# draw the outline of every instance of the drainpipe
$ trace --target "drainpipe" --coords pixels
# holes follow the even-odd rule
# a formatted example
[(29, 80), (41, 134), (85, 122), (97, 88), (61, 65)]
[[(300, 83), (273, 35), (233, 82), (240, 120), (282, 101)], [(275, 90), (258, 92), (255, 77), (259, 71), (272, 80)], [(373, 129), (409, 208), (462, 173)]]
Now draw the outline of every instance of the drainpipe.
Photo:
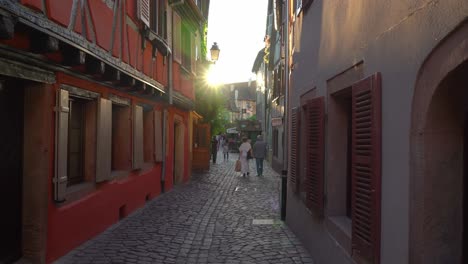
[(166, 157), (167, 150), (166, 149), (167, 135), (166, 130), (167, 132), (167, 118), (168, 114), (167, 109), (164, 109), (162, 119), (163, 119), (162, 124), (162, 130), (163, 128), (162, 134), (163, 140), (162, 145), (163, 143), (162, 149), (163, 161), (162, 166), (161, 185), (161, 192), (164, 193), (165, 191), (165, 179), (167, 162)]
[(289, 67), (289, 16), (290, 18), (289, 9), (289, 0), (285, 0), (283, 3), (286, 5), (284, 14), (286, 14), (285, 24), (283, 28), (283, 38), (285, 50), (284, 54), (285, 56), (285, 68), (284, 66), (286, 80), (285, 85), (285, 96), (284, 100), (285, 108), (283, 122), (285, 137), (284, 135), (285, 140), (283, 148), (283, 168), (281, 178), (281, 220), (285, 221), (286, 215), (287, 193), (287, 180), (288, 168), (289, 146), (289, 111), (289, 88), (290, 90), (289, 83), (290, 78)]
[[(163, 120), (162, 125), (163, 133), (162, 131), (163, 143), (163, 162), (162, 167), (161, 186), (161, 190), (163, 194), (165, 191), (165, 183), (167, 163), (166, 157), (167, 149), (166, 149), (168, 137), (167, 133), (168, 121), (168, 111), (166, 107), (163, 112)], [(172, 76), (173, 71), (172, 68), (173, 64), (172, 57), (172, 53), (169, 53), (167, 57), (168, 61), (168, 89), (169, 105), (173, 105), (173, 74)]]

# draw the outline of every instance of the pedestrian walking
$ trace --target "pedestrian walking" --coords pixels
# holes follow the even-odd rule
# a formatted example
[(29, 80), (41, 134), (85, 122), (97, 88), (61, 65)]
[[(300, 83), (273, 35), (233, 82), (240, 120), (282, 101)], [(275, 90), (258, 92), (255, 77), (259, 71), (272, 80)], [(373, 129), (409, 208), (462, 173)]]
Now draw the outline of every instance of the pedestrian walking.
[(226, 140), (224, 140), (223, 145), (223, 153), (224, 161), (227, 161), (229, 158), (229, 142)]
[(253, 147), (253, 156), (256, 160), (257, 176), (262, 176), (263, 174), (263, 162), (266, 156), (267, 152), (267, 145), (265, 141), (263, 141), (263, 139), (262, 135), (258, 135), (257, 137), (257, 141), (255, 143)]
[(241, 171), (244, 177), (249, 175), (249, 162), (247, 158), (248, 153), (252, 154), (252, 148), (246, 137), (245, 137), (241, 139), (243, 143), (242, 143), (239, 148), (239, 158), (241, 162)]
[(218, 139), (217, 141), (216, 136), (213, 136), (213, 138), (211, 142), (211, 150), (213, 162), (213, 164), (216, 164), (216, 161), (218, 149)]

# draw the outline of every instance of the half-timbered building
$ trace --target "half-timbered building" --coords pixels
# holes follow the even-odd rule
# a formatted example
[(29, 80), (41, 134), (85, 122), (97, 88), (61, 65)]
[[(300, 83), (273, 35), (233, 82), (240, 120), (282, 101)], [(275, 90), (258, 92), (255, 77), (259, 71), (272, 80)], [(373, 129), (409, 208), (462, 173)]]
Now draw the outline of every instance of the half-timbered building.
[(33, 263), (48, 263), (56, 259), (126, 216), (149, 200), (172, 187), (189, 179), (191, 168), (191, 133), (194, 122), (194, 79), (202, 51), (209, 0), (59, 0), (0, 0), (0, 123), (0, 167), (1, 171), (0, 200), (4, 207), (0, 232), (0, 263), (10, 262), (22, 258)]

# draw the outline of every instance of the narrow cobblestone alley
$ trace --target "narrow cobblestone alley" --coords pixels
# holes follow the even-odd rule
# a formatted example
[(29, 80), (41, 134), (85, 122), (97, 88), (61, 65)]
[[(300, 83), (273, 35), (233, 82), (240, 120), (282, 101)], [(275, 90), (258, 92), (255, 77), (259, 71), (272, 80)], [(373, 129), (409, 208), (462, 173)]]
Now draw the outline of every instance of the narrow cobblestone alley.
[(231, 154), (230, 161), (223, 161), (222, 153), (218, 153), (218, 164), (212, 165), (209, 173), (195, 174), (191, 182), (176, 188), (147, 203), (146, 206), (119, 222), (97, 237), (85, 243), (54, 263), (259, 263), (314, 263), (311, 258), (294, 235), (279, 218), (279, 176), (265, 163), (265, 176), (256, 177), (254, 162), (250, 161), (251, 175), (245, 178), (233, 170), (237, 154)]

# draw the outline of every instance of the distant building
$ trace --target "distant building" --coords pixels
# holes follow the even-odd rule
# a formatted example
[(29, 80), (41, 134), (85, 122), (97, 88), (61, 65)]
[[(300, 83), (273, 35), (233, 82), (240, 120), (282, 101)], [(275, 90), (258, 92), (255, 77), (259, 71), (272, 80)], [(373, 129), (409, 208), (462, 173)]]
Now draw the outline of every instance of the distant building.
[(242, 120), (252, 118), (256, 113), (257, 106), (256, 105), (256, 81), (250, 82), (245, 82), (226, 84), (221, 88), (227, 96), (226, 105), (230, 115), (229, 120), (231, 124), (238, 120)]
[(256, 73), (257, 77), (257, 119), (261, 121), (264, 137), (269, 147), (269, 154), (267, 159), (271, 162), (272, 167), (276, 172), (281, 173), (284, 169), (284, 162), (286, 153), (284, 136), (286, 127), (284, 123), (285, 111), (285, 89), (286, 85), (284, 64), (285, 62), (281, 51), (283, 43), (283, 34), (281, 21), (283, 17), (276, 7), (276, 1), (270, 0), (268, 5), (266, 27), (264, 39), (265, 46), (260, 49), (252, 68), (252, 72)]

